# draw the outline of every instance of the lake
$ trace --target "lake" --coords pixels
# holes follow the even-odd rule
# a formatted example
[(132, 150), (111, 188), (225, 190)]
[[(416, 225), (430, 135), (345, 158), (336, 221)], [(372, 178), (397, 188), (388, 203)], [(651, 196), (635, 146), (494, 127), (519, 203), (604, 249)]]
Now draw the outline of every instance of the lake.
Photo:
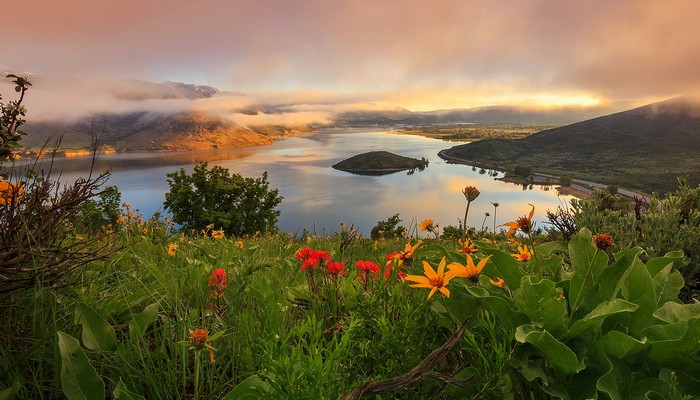
[[(554, 188), (528, 188), (495, 180), (503, 174), (445, 162), (437, 156), (438, 152), (456, 143), (416, 136), (391, 133), (381, 129), (334, 128), (322, 130), (315, 134), (288, 138), (267, 146), (222, 150), (183, 152), (125, 153), (101, 155), (97, 162), (97, 171), (110, 170), (112, 174), (108, 184), (117, 186), (122, 194), (122, 201), (140, 209), (147, 217), (162, 209), (164, 194), (169, 190), (165, 174), (183, 168), (189, 172), (202, 160), (245, 176), (257, 177), (268, 170), (270, 186), (279, 190), (284, 199), (278, 208), (281, 212), (278, 222), (280, 230), (296, 233), (304, 229), (321, 234), (337, 232), (339, 223), (354, 224), (361, 234), (368, 235), (377, 222), (399, 213), (405, 227), (430, 217), (442, 226), (457, 225), (464, 216), (466, 201), (461, 191), (466, 186), (476, 186), (482, 194), (471, 204), (468, 221), (469, 226), (493, 228), (494, 202), (498, 202), (496, 225), (513, 220), (530, 212), (529, 202), (536, 207), (535, 218), (539, 227), (546, 219), (544, 211), (568, 204), (570, 196), (559, 195)], [(424, 171), (412, 173), (402, 172), (381, 176), (362, 176), (336, 170), (331, 165), (354, 155), (375, 150), (384, 150), (404, 156), (429, 159), (430, 164)], [(71, 181), (88, 173), (90, 164), (89, 158), (56, 159), (54, 168), (63, 171), (62, 180)], [(492, 214), (484, 223), (485, 212)]]

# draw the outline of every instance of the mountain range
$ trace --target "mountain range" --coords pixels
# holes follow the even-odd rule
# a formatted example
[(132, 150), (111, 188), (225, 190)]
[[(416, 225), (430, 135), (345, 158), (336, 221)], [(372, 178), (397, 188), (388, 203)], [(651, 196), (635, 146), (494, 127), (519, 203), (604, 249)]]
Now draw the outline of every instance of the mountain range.
[(700, 185), (700, 102), (695, 99), (680, 97), (543, 131), (521, 139), (515, 140), (487, 139), (452, 147), (443, 153), (448, 156), (496, 167), (527, 166), (536, 171), (560, 175), (571, 175), (580, 178), (613, 185), (619, 185), (647, 192), (657, 191), (661, 192), (672, 191), (677, 187), (677, 177), (687, 177), (689, 185)]

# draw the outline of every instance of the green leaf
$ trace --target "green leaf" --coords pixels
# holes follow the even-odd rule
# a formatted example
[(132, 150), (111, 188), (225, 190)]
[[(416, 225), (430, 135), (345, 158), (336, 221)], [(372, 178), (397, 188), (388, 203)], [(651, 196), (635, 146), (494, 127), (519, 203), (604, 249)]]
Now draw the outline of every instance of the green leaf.
[(662, 257), (653, 258), (646, 263), (647, 268), (651, 276), (654, 276), (670, 264), (672, 264), (677, 261), (683, 258), (683, 251), (679, 250), (673, 251), (667, 253)]
[(535, 347), (539, 352), (549, 363), (553, 367), (561, 373), (568, 375), (573, 374), (586, 367), (584, 365), (579, 366), (579, 362), (575, 353), (563, 343), (554, 338), (549, 332), (541, 330), (533, 325), (522, 325), (516, 329), (515, 338), (519, 343), (529, 343)]
[(492, 256), (482, 271), (484, 275), (497, 277), (501, 277), (510, 288), (517, 288), (520, 284), (522, 277), (526, 275), (525, 271), (521, 267), (515, 259), (509, 254), (499, 250), (484, 249), (484, 253)]
[(695, 355), (700, 352), (700, 318), (693, 318), (686, 321), (645, 330), (644, 333), (648, 333), (652, 348), (648, 358), (662, 365), (672, 366), (687, 361), (692, 361)]
[(601, 322), (608, 316), (620, 313), (626, 313), (635, 311), (639, 306), (621, 299), (613, 299), (613, 300), (599, 304), (594, 310), (582, 318), (576, 321), (570, 328), (566, 335), (567, 338), (573, 338), (588, 328)]
[[(657, 300), (657, 307), (669, 302), (679, 302), (678, 296), (684, 284), (684, 280), (679, 272), (673, 270), (673, 264), (671, 262), (653, 277), (653, 281)], [(651, 269), (649, 267), (650, 261), (647, 264), (647, 269)]]
[[(518, 326), (527, 322), (528, 321), (525, 316), (512, 308), (512, 302), (500, 296), (493, 296), (488, 290), (481, 286), (469, 285), (466, 290), (473, 296), (481, 301), (487, 309), (495, 314), (499, 318), (500, 322), (509, 328), (514, 329)], [(483, 277), (482, 279), (488, 281), (489, 278)]]
[(624, 395), (629, 389), (632, 379), (630, 370), (625, 363), (613, 357), (606, 359), (610, 369), (597, 381), (596, 386), (598, 390), (607, 394), (610, 396), (611, 400), (623, 400), (627, 398)]
[(653, 313), (653, 316), (667, 323), (673, 323), (687, 321), (692, 318), (696, 318), (700, 317), (700, 303), (686, 304), (681, 304), (673, 302), (667, 302), (660, 308)]
[(646, 267), (640, 260), (636, 259), (632, 264), (629, 273), (622, 286), (622, 295), (628, 301), (636, 304), (640, 307), (632, 314), (629, 323), (629, 329), (631, 333), (635, 334), (657, 322), (652, 314), (656, 309), (656, 293), (653, 281)]
[(268, 398), (272, 395), (270, 385), (261, 379), (259, 375), (255, 374), (247, 378), (241, 382), (228, 393), (224, 398), (224, 400), (255, 400), (263, 398)]
[(123, 382), (121, 378), (120, 378), (118, 383), (113, 392), (114, 400), (146, 400), (143, 396), (136, 394), (128, 390)]
[(13, 399), (16, 395), (20, 388), (20, 386), (19, 382), (15, 381), (11, 387), (6, 388), (2, 390), (0, 390), (0, 400), (9, 400)]
[(77, 310), (75, 316), (76, 323), (82, 324), (82, 343), (89, 349), (95, 351), (114, 351), (117, 347), (116, 335), (111, 325), (104, 319), (93, 309), (86, 305), (82, 305)]
[[(607, 266), (609, 259), (606, 253), (597, 250), (593, 245), (591, 232), (583, 227), (580, 232), (569, 242), (569, 252), (571, 261), (571, 265), (574, 273), (571, 279), (567, 296), (572, 307), (571, 314), (575, 318), (576, 310), (583, 301), (588, 292), (592, 289), (599, 280), (599, 276), (603, 268)], [(582, 309), (582, 312), (587, 312), (591, 310)]]
[(66, 397), (70, 400), (87, 400), (104, 399), (105, 395), (105, 390), (104, 383), (90, 363), (87, 357), (79, 344), (78, 340), (67, 334), (60, 331), (57, 332), (59, 349), (61, 357), (61, 386)]
[(669, 384), (657, 378), (648, 378), (640, 381), (631, 386), (630, 392), (628, 394), (628, 398), (633, 399), (672, 399), (673, 397)]
[(130, 339), (132, 343), (136, 343), (137, 341), (142, 339), (149, 325), (156, 321), (158, 313), (158, 303), (154, 303), (145, 307), (143, 311), (134, 317), (129, 323), (129, 329)]
[(613, 330), (604, 335), (596, 341), (596, 346), (600, 353), (612, 356), (618, 359), (630, 362), (635, 362), (644, 357), (651, 350), (651, 345), (647, 338), (637, 339), (617, 330)]
[(542, 326), (545, 329), (555, 334), (565, 331), (564, 318), (566, 314), (566, 310), (565, 305), (557, 299), (561, 294), (553, 281), (546, 279), (537, 280), (535, 276), (527, 276), (522, 279), (519, 289), (513, 291), (513, 300), (518, 309), (527, 315), (531, 321)]

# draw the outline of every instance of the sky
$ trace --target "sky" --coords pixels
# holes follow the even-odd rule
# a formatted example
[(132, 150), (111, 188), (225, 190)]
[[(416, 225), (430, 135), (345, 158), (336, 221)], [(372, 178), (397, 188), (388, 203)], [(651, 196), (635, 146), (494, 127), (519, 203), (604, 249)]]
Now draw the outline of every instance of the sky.
[[(597, 0), (575, 1), (547, 0), (306, 0), (204, 0), (200, 1), (146, 0), (23, 0), (4, 16), (0, 29), (0, 70), (51, 77), (78, 77), (84, 81), (128, 79), (162, 82), (169, 80), (215, 86), (219, 89), (244, 92), (258, 99), (303, 98), (303, 103), (402, 107), (415, 111), (503, 104), (534, 107), (592, 106), (621, 100), (641, 104), (685, 94), (694, 94), (700, 87), (700, 0)], [(77, 91), (68, 102), (85, 100), (89, 90)], [(302, 111), (314, 114), (316, 107)]]

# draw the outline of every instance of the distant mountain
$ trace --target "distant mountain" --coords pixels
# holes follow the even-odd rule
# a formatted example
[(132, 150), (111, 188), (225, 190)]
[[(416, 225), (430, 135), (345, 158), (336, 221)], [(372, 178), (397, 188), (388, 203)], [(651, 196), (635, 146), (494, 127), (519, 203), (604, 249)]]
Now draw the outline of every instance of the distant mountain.
[(484, 124), (506, 123), (525, 124), (567, 124), (588, 119), (624, 109), (625, 103), (618, 102), (606, 106), (585, 108), (573, 107), (564, 107), (547, 109), (506, 106), (493, 106), (459, 109), (440, 110), (421, 112), (414, 112), (401, 108), (382, 110), (344, 112), (336, 116), (334, 122), (339, 125), (357, 126), (378, 125), (419, 125), (473, 123)]
[(669, 100), (540, 132), (525, 138), (516, 140), (488, 139), (453, 147), (446, 151), (445, 155), (497, 166), (528, 166), (537, 171), (564, 174), (609, 184), (615, 184), (646, 191), (670, 191), (676, 188), (676, 176), (687, 176), (691, 185), (700, 184), (700, 102), (687, 98), (675, 98)]
[(92, 141), (92, 134), (102, 135), (100, 143), (122, 151), (169, 150), (198, 150), (239, 147), (269, 144), (275, 139), (290, 133), (284, 126), (270, 126), (254, 128), (243, 127), (223, 118), (198, 112), (184, 112), (172, 114), (161, 114), (145, 112), (121, 114), (98, 114), (89, 119), (84, 119), (74, 122), (49, 121), (27, 124), (25, 130), (27, 134), (22, 141), (23, 147), (35, 149), (43, 145), (48, 137), (56, 138), (63, 135), (63, 148), (76, 148), (81, 149), (90, 148)]
[(106, 89), (117, 99), (136, 101), (148, 100), (171, 99), (188, 99), (193, 100), (226, 95), (245, 96), (245, 94), (238, 92), (223, 91), (214, 87), (208, 86), (169, 81), (164, 83), (157, 83), (135, 80), (120, 80), (105, 83)]

